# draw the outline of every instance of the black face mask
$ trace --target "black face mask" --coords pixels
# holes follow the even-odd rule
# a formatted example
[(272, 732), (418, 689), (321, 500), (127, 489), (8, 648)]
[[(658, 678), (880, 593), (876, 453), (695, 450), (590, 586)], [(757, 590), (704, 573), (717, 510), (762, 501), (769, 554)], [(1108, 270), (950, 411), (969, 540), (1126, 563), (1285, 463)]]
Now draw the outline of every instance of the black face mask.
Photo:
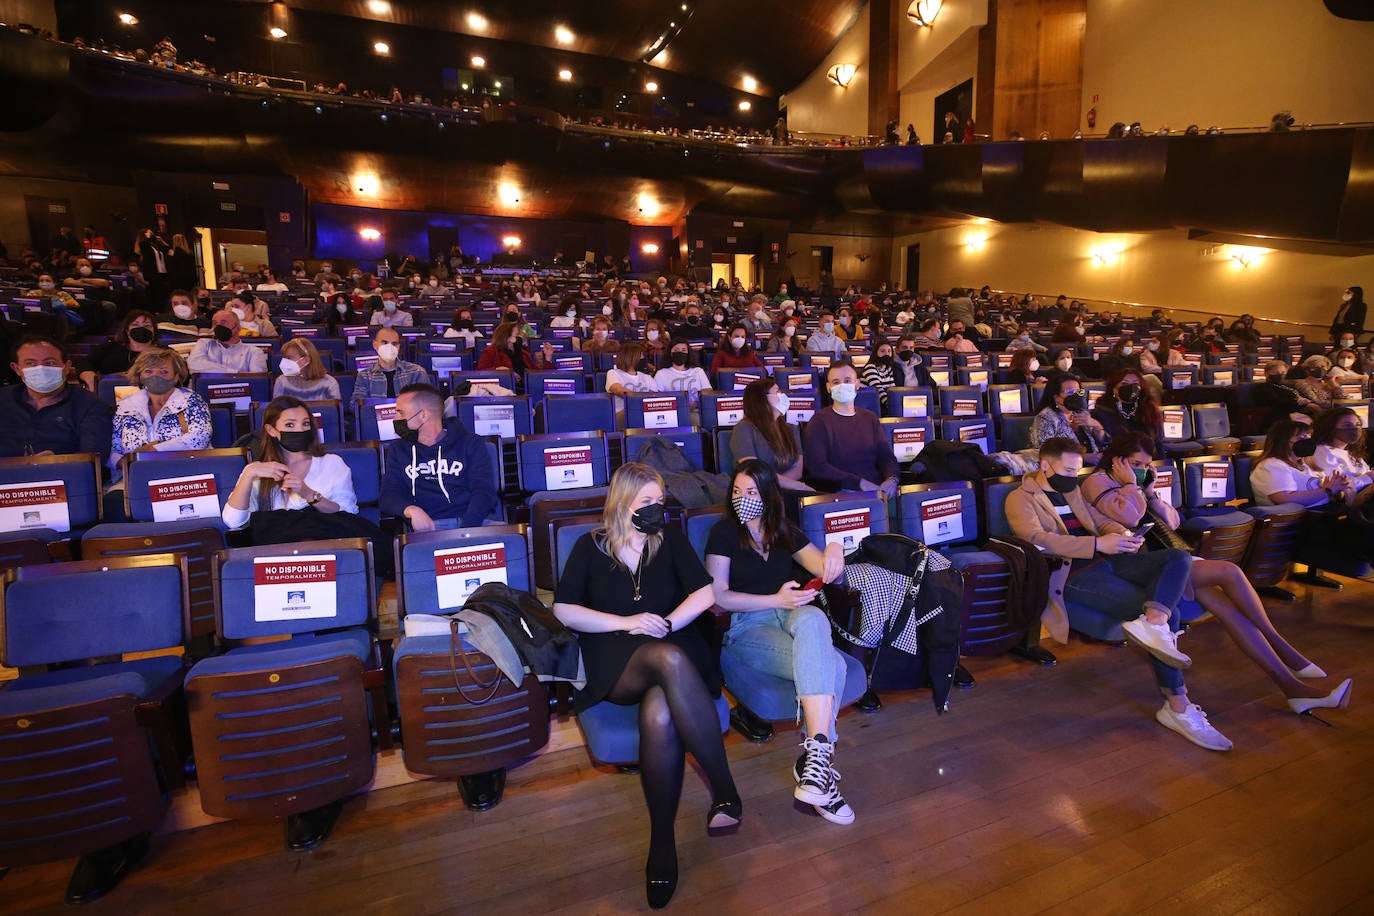
[(462, 319), (457, 322), (457, 328), (461, 330), (473, 330), (475, 326), (473, 321), (470, 319)]
[(213, 335), (216, 340), (222, 343), (227, 343), (232, 339), (233, 333), (231, 329), (224, 325), (216, 325), (213, 330)]
[(508, 312), (505, 316), (505, 321), (514, 323), (519, 321), (519, 314), (515, 312)]
[(1055, 491), (1064, 494), (1071, 492), (1078, 488), (1080, 483), (1080, 478), (1076, 476), (1072, 476), (1056, 474), (1047, 474), (1047, 478), (1050, 485)]
[(671, 353), (671, 362), (673, 366), (681, 368), (686, 366), (688, 362), (689, 356), (687, 353), (677, 352)]
[(1064, 397), (1064, 408), (1071, 412), (1079, 412), (1085, 410), (1087, 406), (1087, 402), (1086, 395), (1080, 391), (1076, 391)]
[(648, 360), (641, 359), (636, 365), (635, 369), (637, 373), (649, 373), (651, 370), (650, 364)]
[(298, 453), (307, 451), (316, 438), (313, 432), (309, 430), (301, 430), (299, 431), (283, 431), (278, 433), (278, 442), (282, 448), (289, 452)]
[(131, 341), (141, 344), (147, 344), (152, 342), (155, 336), (153, 330), (145, 326), (136, 326), (129, 329), (128, 336)]
[(654, 535), (660, 533), (666, 525), (664, 505), (655, 503), (640, 508), (633, 513), (630, 520), (633, 527), (638, 531), (647, 535)]
[(1123, 384), (1118, 387), (1118, 399), (1123, 404), (1130, 405), (1139, 403), (1141, 396), (1141, 386), (1131, 383)]
[(914, 356), (914, 351), (910, 350), (903, 350), (899, 352), (899, 358), (904, 362), (910, 362)]
[(203, 296), (198, 298), (199, 304), (203, 306), (207, 306), (212, 302), (211, 297), (207, 296)]
[(1315, 453), (1316, 445), (1316, 441), (1310, 437), (1302, 437), (1293, 445), (1292, 450), (1294, 456), (1300, 458), (1311, 458)]
[(393, 422), (393, 428), (398, 438), (412, 445), (419, 443), (419, 431), (408, 427), (408, 420), (396, 419)]
[(700, 322), (700, 317), (696, 315), (691, 315), (686, 318), (686, 322), (690, 325), (697, 326)]

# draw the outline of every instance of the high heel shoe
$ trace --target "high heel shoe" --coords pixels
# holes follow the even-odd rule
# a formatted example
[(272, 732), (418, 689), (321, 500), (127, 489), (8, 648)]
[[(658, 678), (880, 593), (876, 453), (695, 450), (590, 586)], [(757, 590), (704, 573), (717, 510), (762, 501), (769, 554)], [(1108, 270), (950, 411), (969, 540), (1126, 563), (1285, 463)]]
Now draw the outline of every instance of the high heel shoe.
[(662, 909), (669, 903), (676, 890), (678, 878), (678, 869), (676, 853), (672, 860), (671, 868), (656, 874), (646, 864), (646, 900), (651, 909)]
[(708, 831), (722, 830), (736, 826), (742, 821), (742, 801), (738, 798), (730, 800), (719, 801), (712, 804), (708, 812), (708, 818), (707, 827)]
[(1295, 713), (1304, 714), (1314, 709), (1325, 708), (1346, 708), (1349, 704), (1353, 683), (1351, 679), (1347, 679), (1325, 697), (1313, 698), (1291, 698), (1286, 702)]
[(1301, 669), (1291, 669), (1295, 677), (1305, 679), (1319, 679), (1327, 677), (1326, 672), (1314, 663), (1310, 663)]

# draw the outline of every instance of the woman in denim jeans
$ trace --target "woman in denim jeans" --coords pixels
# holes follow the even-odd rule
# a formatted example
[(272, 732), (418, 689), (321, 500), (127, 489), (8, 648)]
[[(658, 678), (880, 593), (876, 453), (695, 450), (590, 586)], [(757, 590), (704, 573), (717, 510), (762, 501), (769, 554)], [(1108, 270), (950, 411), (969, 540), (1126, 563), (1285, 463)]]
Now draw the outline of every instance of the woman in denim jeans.
[(838, 791), (838, 774), (833, 767), (836, 713), (845, 675), (845, 661), (832, 643), (830, 622), (824, 613), (810, 603), (818, 592), (798, 584), (814, 577), (830, 583), (843, 573), (843, 555), (838, 543), (819, 551), (785, 516), (777, 475), (770, 465), (754, 457), (737, 463), (731, 491), (732, 517), (723, 518), (711, 529), (706, 546), (706, 567), (714, 581), (717, 606), (734, 613), (725, 640), (732, 652), (751, 667), (794, 683), (806, 728), (803, 753), (793, 769), (796, 799), (812, 805), (822, 817), (834, 823), (851, 824), (855, 815)]

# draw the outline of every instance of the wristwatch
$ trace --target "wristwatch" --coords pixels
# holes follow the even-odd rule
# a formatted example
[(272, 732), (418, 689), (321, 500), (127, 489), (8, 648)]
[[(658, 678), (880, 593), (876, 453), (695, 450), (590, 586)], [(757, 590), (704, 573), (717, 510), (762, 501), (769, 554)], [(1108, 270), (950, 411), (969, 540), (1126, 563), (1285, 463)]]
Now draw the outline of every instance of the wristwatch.
[(322, 494), (317, 491), (312, 498), (308, 499), (307, 502), (307, 506), (313, 506), (323, 498)]

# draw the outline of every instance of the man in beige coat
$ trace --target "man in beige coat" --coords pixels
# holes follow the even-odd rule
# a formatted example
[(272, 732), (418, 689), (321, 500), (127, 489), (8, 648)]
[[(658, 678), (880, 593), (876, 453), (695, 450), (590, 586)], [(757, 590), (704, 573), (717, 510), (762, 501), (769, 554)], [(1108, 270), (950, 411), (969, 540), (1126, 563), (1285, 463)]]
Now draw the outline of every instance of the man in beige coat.
[(1182, 550), (1140, 552), (1145, 539), (1095, 511), (1077, 490), (1083, 465), (1082, 447), (1074, 440), (1053, 436), (1042, 445), (1039, 454), (1041, 469), (1024, 475), (1021, 487), (1007, 496), (1006, 515), (1015, 535), (1036, 545), (1042, 552), (1068, 560), (1051, 580), (1051, 601), (1044, 618), (1051, 635), (1061, 642), (1067, 642), (1068, 624), (1065, 600), (1119, 620), (1127, 637), (1149, 651), (1157, 682), (1167, 701), (1156, 714), (1157, 721), (1201, 747), (1221, 751), (1230, 749), (1232, 743), (1211, 726), (1201, 708), (1189, 701), (1181, 670), (1192, 662), (1175, 644), (1181, 623), (1177, 609), (1188, 580), (1192, 555)]

